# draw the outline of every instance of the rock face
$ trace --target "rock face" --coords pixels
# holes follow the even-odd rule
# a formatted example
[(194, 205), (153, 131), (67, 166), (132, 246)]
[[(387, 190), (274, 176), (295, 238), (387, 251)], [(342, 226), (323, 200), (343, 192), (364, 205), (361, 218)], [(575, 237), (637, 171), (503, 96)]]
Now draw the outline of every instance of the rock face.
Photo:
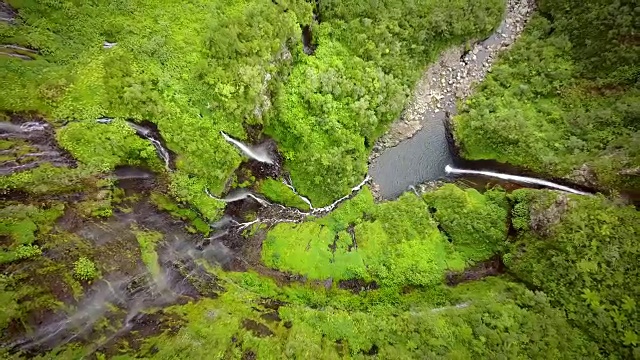
[(65, 151), (59, 148), (55, 139), (55, 132), (53, 127), (39, 118), (32, 118), (28, 115), (12, 114), (9, 122), (0, 121), (0, 140), (6, 140), (11, 143), (6, 149), (0, 150), (0, 154), (3, 158), (0, 162), (0, 176), (3, 176), (35, 168), (45, 163), (58, 167), (75, 167), (76, 163), (72, 156)]
[(571, 205), (569, 197), (565, 194), (558, 194), (556, 201), (546, 208), (540, 208), (532, 207), (530, 210), (530, 225), (532, 230), (539, 235), (544, 236), (550, 235), (550, 228), (554, 225), (560, 222), (563, 216)]
[(583, 164), (580, 168), (575, 170), (568, 175), (567, 178), (579, 184), (595, 188), (599, 187), (598, 186), (597, 178), (595, 172), (587, 164)]
[(413, 95), (399, 119), (392, 124), (388, 132), (378, 139), (374, 147), (370, 160), (375, 159), (384, 149), (395, 146), (402, 141), (412, 137), (425, 125), (424, 119), (428, 113), (455, 112), (455, 105), (457, 101), (467, 98), (472, 92), (475, 85), (483, 80), (500, 52), (509, 47), (522, 32), (532, 13), (535, 8), (535, 0), (507, 0), (507, 10), (503, 21), (495, 32), (488, 38), (473, 45), (470, 50), (465, 52), (465, 45), (449, 49), (442, 54), (437, 62), (430, 66), (416, 85)]
[(0, 1), (0, 22), (10, 23), (14, 23), (17, 14), (16, 10), (4, 1)]

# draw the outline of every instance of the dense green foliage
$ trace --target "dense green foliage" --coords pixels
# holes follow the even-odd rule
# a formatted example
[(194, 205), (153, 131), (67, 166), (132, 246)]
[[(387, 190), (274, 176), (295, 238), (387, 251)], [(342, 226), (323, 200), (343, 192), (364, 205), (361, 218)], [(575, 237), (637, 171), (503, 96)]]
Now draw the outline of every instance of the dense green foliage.
[(269, 120), (267, 130), (279, 143), (298, 189), (319, 206), (327, 205), (339, 194), (343, 194), (360, 181), (366, 171), (368, 152), (373, 143), (389, 123), (399, 116), (409, 92), (425, 65), (447, 46), (485, 35), (498, 23), (504, 5), (502, 1), (494, 0), (481, 2), (464, 0), (443, 3), (431, 0), (422, 0), (409, 3), (396, 0), (385, 0), (374, 4), (355, 1), (323, 1), (321, 5), (322, 23), (313, 28), (318, 48), (314, 56), (300, 55), (288, 80), (276, 98), (277, 117)]
[(432, 209), (433, 216), (458, 251), (462, 253), (464, 258), (477, 261), (485, 259), (498, 252), (507, 236), (508, 227), (507, 218), (508, 206), (505, 191), (497, 190), (490, 190), (481, 195), (476, 189), (463, 190), (452, 184), (448, 184), (432, 192), (425, 193), (423, 197)]
[(601, 197), (567, 197), (551, 192), (536, 192), (520, 190), (512, 195), (517, 203), (513, 216), (518, 218), (521, 230), (515, 241), (509, 243), (505, 263), (517, 276), (532, 285), (543, 290), (555, 304), (566, 310), (569, 319), (600, 344), (607, 354), (623, 358), (631, 358), (640, 354), (640, 313), (637, 302), (640, 297), (640, 268), (638, 263), (640, 234), (640, 222), (637, 210), (632, 207), (616, 205)]
[[(1, 86), (6, 94), (0, 100), (0, 111), (37, 111), (60, 126), (58, 139), (82, 164), (90, 166), (82, 175), (126, 164), (147, 164), (159, 170), (151, 145), (136, 137), (120, 120), (108, 125), (93, 123), (102, 116), (155, 122), (169, 149), (175, 153), (177, 170), (172, 176), (173, 196), (192, 205), (210, 220), (218, 216), (217, 205), (203, 193), (205, 188), (219, 195), (242, 158), (219, 134), (222, 130), (240, 139), (247, 138), (242, 126), (264, 124), (267, 133), (276, 138), (286, 158), (286, 164), (301, 192), (319, 206), (328, 204), (361, 180), (366, 170), (367, 151), (386, 126), (399, 115), (407, 95), (424, 67), (445, 47), (487, 34), (498, 22), (504, 6), (501, 0), (482, 1), (458, 0), (444, 4), (428, 0), (408, 4), (395, 0), (379, 1), (375, 7), (364, 7), (357, 1), (321, 3), (322, 24), (312, 26), (317, 53), (312, 57), (302, 53), (300, 24), (312, 24), (312, 5), (304, 0), (198, 1), (176, 4), (162, 0), (144, 0), (133, 5), (125, 2), (97, 1), (90, 3), (59, 2), (47, 7), (31, 0), (12, 2), (21, 16), (17, 26), (0, 25), (0, 41), (35, 48), (41, 53), (29, 62), (0, 55)], [(68, 178), (65, 171), (35, 169), (48, 179)], [(30, 188), (30, 175), (12, 182), (7, 187)], [(118, 43), (110, 48), (101, 48), (104, 41)]]
[[(437, 304), (424, 302), (410, 304), (403, 301), (395, 304), (383, 303), (355, 311), (339, 304), (322, 308), (312, 308), (298, 302), (295, 288), (279, 288), (272, 284), (264, 284), (264, 280), (253, 279), (262, 283), (261, 290), (238, 281), (230, 283), (228, 291), (216, 300), (207, 299), (183, 306), (177, 306), (168, 310), (185, 318), (188, 323), (175, 336), (165, 335), (148, 340), (142, 351), (143, 356), (158, 359), (221, 358), (242, 358), (252, 354), (260, 359), (301, 358), (327, 359), (348, 358), (363, 358), (367, 355), (376, 355), (381, 358), (458, 358), (462, 359), (495, 358), (518, 359), (548, 357), (561, 359), (582, 358), (594, 358), (595, 347), (577, 331), (569, 326), (560, 311), (551, 308), (544, 295), (527, 291), (523, 287), (501, 279), (493, 280), (445, 291)], [(273, 305), (262, 300), (266, 291), (284, 302), (276, 308), (277, 319), (267, 314), (273, 314)], [(356, 297), (335, 291), (330, 297)], [(316, 288), (313, 293), (321, 296), (324, 291)], [(411, 293), (406, 298), (414, 298)]]
[(282, 182), (269, 178), (267, 178), (259, 183), (258, 188), (259, 192), (261, 193), (271, 201), (280, 204), (291, 207), (294, 207), (306, 211), (310, 209), (308, 204), (304, 202), (301, 198)]
[(637, 8), (628, 1), (609, 2), (605, 0), (581, 1), (541, 1), (541, 13), (549, 17), (535, 16), (522, 38), (507, 52), (503, 55), (477, 93), (468, 100), (461, 115), (455, 118), (455, 135), (465, 156), (472, 159), (492, 159), (526, 167), (537, 172), (564, 177), (588, 184), (630, 190), (640, 190), (640, 178), (637, 173), (640, 166), (640, 89), (637, 84), (640, 73), (640, 48), (633, 32), (638, 25)]
[[(0, 350), (0, 358), (33, 357), (68, 330), (74, 338), (34, 358), (277, 359), (286, 358), (581, 359), (640, 358), (638, 245), (640, 226), (637, 210), (599, 196), (581, 197), (548, 191), (490, 189), (482, 193), (448, 184), (420, 196), (409, 192), (394, 201), (375, 202), (368, 187), (327, 215), (268, 227), (259, 224), (237, 237), (202, 239), (225, 209), (218, 196), (232, 186), (251, 187), (271, 201), (308, 211), (308, 205), (280, 180), (237, 171), (243, 156), (219, 134), (222, 130), (238, 139), (274, 137), (298, 191), (319, 207), (343, 195), (365, 175), (370, 146), (399, 115), (409, 93), (425, 66), (447, 47), (487, 35), (497, 24), (505, 6), (503, 0), (376, 0), (307, 0), (71, 1), (8, 0), (19, 11), (14, 24), (0, 20), (0, 43), (31, 47), (39, 52), (29, 62), (0, 53), (0, 118), (16, 112), (26, 120), (43, 116), (55, 130), (54, 140), (77, 160), (75, 168), (46, 165), (0, 178), (0, 190), (7, 199), (0, 210), (0, 343), (20, 346)], [(640, 190), (640, 104), (637, 6), (626, 0), (540, 0), (540, 10), (521, 39), (502, 58), (455, 120), (455, 135), (466, 157), (496, 159), (545, 173), (621, 189)], [(117, 189), (109, 173), (121, 165), (140, 166), (157, 172), (154, 193)], [(125, 121), (151, 121), (172, 153), (172, 169), (166, 170), (151, 143), (137, 135)], [(0, 162), (38, 149), (30, 140), (1, 139)], [(44, 329), (48, 337), (28, 354), (13, 353), (31, 336)], [(304, 54), (300, 38), (304, 24), (312, 30), (314, 55)], [(474, 280), (503, 269), (496, 261), (482, 262), (500, 254), (511, 275)], [(65, 315), (89, 322), (76, 329), (56, 322)], [(144, 281), (158, 279), (166, 272), (162, 290)], [(108, 285), (109, 295), (89, 297), (100, 292), (98, 285)], [(124, 295), (111, 286), (127, 282)], [(100, 117), (115, 118), (108, 124), (95, 122)], [(174, 216), (156, 213), (150, 203)]]
[(108, 124), (101, 124), (91, 121), (72, 122), (58, 131), (58, 140), (62, 147), (69, 151), (77, 160), (93, 169), (100, 171), (112, 170), (117, 165), (147, 165), (157, 169), (161, 169), (161, 165), (155, 150), (151, 143), (136, 136), (135, 131), (122, 120), (115, 120)]
[[(390, 286), (419, 285), (425, 286), (440, 282), (446, 270), (462, 270), (467, 262), (484, 260), (496, 253), (506, 237), (506, 199), (503, 191), (493, 190), (483, 195), (474, 190), (463, 191), (451, 184), (425, 196), (426, 201), (410, 193), (406, 193), (398, 199), (375, 205), (369, 191), (365, 190), (323, 218), (299, 224), (280, 223), (268, 233), (262, 248), (263, 261), (270, 267), (301, 274), (311, 279), (323, 280), (329, 278), (335, 280), (362, 279)], [(438, 224), (446, 231), (452, 243), (448, 243), (445, 235), (438, 231)], [(433, 218), (428, 210), (431, 205), (436, 210)]]

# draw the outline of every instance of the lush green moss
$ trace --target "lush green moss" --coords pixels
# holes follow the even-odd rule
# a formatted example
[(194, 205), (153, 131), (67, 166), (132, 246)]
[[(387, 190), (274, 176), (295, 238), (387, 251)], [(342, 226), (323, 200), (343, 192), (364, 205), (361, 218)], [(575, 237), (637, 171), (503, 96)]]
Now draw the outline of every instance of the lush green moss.
[(0, 256), (0, 263), (5, 263), (35, 256), (41, 253), (39, 247), (33, 244), (37, 237), (41, 234), (46, 234), (50, 231), (55, 220), (63, 214), (64, 204), (57, 204), (47, 209), (44, 209), (29, 205), (10, 205), (0, 209), (0, 236), (5, 236), (10, 239), (8, 243), (3, 244)]
[(304, 275), (311, 279), (331, 279), (335, 280), (354, 279), (373, 280), (386, 286), (421, 285), (430, 285), (440, 282), (446, 269), (464, 269), (464, 262), (454, 246), (450, 245), (438, 230), (436, 222), (431, 218), (426, 204), (417, 196), (407, 193), (397, 200), (375, 205), (370, 191), (366, 187), (357, 196), (341, 205), (327, 217), (300, 224), (279, 224), (268, 233), (262, 248), (263, 261), (271, 267)]
[(71, 169), (62, 167), (56, 167), (50, 164), (46, 163), (34, 169), (26, 171), (18, 172), (0, 178), (0, 189), (5, 190), (23, 190), (35, 194), (44, 194), (73, 191), (86, 189), (88, 184), (96, 180), (91, 176), (95, 174), (95, 170), (85, 166), (80, 166)]
[(156, 278), (161, 275), (161, 270), (156, 249), (156, 244), (163, 239), (163, 235), (161, 233), (153, 231), (146, 231), (134, 229), (134, 233), (140, 247), (141, 257), (142, 260), (153, 277)]
[(631, 358), (640, 351), (638, 339), (639, 334), (640, 318), (636, 303), (640, 295), (639, 271), (638, 264), (640, 233), (640, 223), (637, 211), (633, 207), (616, 205), (600, 196), (587, 197), (569, 196), (547, 191), (520, 190), (512, 197), (518, 202), (515, 208), (519, 210), (513, 215), (530, 224), (526, 227), (519, 225), (520, 232), (515, 241), (508, 243), (508, 252), (505, 256), (505, 263), (513, 273), (526, 282), (544, 291), (555, 305), (562, 307), (567, 312), (568, 318), (600, 344), (606, 353), (614, 357)]
[(152, 193), (150, 199), (160, 210), (168, 211), (173, 216), (181, 219), (190, 222), (195, 230), (205, 235), (208, 235), (210, 231), (210, 227), (200, 216), (197, 212), (191, 209), (180, 206), (167, 197), (159, 193)]
[(134, 130), (127, 125), (123, 120), (116, 119), (109, 124), (100, 124), (92, 120), (75, 122), (70, 123), (58, 131), (57, 137), (62, 147), (69, 151), (79, 161), (99, 171), (113, 170), (116, 165), (147, 165), (157, 169), (163, 168), (151, 143), (137, 136)]
[(190, 177), (185, 173), (178, 171), (171, 174), (170, 192), (178, 201), (192, 204), (203, 216), (207, 220), (211, 221), (216, 220), (220, 217), (225, 206), (225, 203), (217, 199), (210, 197), (206, 192), (208, 189), (205, 182), (194, 177)]

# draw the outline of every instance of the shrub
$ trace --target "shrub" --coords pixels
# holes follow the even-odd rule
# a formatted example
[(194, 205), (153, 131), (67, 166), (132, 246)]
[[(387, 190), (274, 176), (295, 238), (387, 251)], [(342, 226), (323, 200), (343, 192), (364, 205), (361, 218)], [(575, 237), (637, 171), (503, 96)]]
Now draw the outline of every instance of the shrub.
[(94, 262), (85, 257), (80, 257), (74, 264), (74, 277), (80, 280), (89, 281), (96, 278), (98, 275), (98, 271)]

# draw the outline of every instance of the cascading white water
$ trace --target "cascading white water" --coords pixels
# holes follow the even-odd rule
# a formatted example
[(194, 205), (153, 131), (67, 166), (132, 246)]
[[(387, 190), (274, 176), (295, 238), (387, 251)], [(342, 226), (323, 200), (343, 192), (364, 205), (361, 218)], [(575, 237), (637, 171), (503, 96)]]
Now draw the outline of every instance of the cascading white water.
[(265, 150), (255, 146), (249, 146), (229, 136), (221, 130), (221, 134), (226, 141), (234, 145), (242, 151), (248, 157), (257, 161), (269, 164), (273, 164), (274, 162), (273, 160)]
[(259, 203), (264, 206), (270, 205), (269, 202), (255, 195), (249, 191), (245, 189), (237, 189), (224, 198), (220, 198), (221, 201), (229, 203), (245, 199), (248, 197), (254, 199)]
[(541, 179), (493, 172), (487, 171), (481, 171), (462, 169), (458, 169), (448, 165), (444, 168), (447, 174), (468, 174), (479, 175), (498, 178), (500, 179), (517, 182), (531, 184), (535, 184), (579, 195), (590, 195), (590, 194), (582, 191)]
[[(170, 170), (170, 156), (169, 152), (162, 144), (159, 140), (155, 139), (152, 135), (152, 131), (149, 129), (127, 120), (127, 124), (137, 132), (140, 136), (144, 137), (149, 140), (156, 149), (159, 156), (164, 160), (166, 169)], [(109, 118), (103, 118), (95, 120), (102, 123), (109, 123), (111, 122), (101, 122), (101, 120)]]
[[(274, 224), (287, 222), (294, 223), (301, 222), (307, 215), (320, 216), (331, 211), (342, 202), (349, 199), (361, 189), (365, 184), (371, 180), (371, 177), (367, 175), (363, 181), (351, 189), (350, 193), (338, 199), (331, 204), (321, 208), (312, 208), (309, 212), (304, 212), (296, 208), (292, 208), (279, 204), (273, 204), (265, 200), (260, 198), (248, 191), (244, 189), (235, 192), (223, 199), (218, 198), (212, 195), (209, 191), (204, 189), (208, 196), (217, 200), (227, 202), (238, 201), (249, 197), (254, 199), (264, 206), (268, 206), (272, 209), (276, 209), (276, 212), (270, 212), (268, 218), (258, 218), (250, 222), (240, 223), (234, 220), (230, 221), (223, 218), (219, 223), (215, 223), (210, 226), (217, 229), (229, 226), (237, 227), (238, 230), (242, 230), (254, 224), (260, 223), (273, 225)], [(280, 213), (280, 217), (275, 215)]]
[(282, 181), (284, 185), (291, 189), (294, 194), (298, 196), (301, 200), (307, 204), (312, 211), (314, 208), (311, 202), (308, 198), (304, 196), (299, 194), (294, 187), (290, 178)]

